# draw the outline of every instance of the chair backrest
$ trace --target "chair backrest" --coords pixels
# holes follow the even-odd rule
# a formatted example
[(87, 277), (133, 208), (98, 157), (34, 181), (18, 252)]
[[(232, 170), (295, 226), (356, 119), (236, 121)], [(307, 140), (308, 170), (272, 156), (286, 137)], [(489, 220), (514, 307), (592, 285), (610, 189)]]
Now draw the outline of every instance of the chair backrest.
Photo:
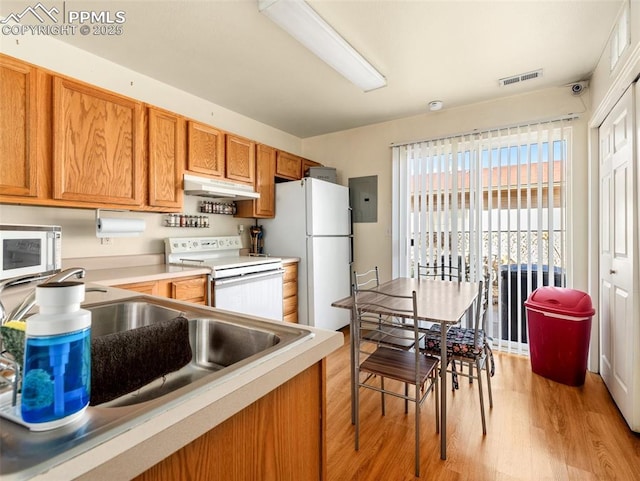
[(376, 265), (374, 268), (369, 270), (365, 272), (359, 273), (354, 270), (353, 273), (353, 284), (355, 288), (362, 289), (372, 289), (379, 286), (379, 275), (378, 268)]
[(474, 338), (478, 344), (481, 341), (477, 331), (484, 330), (484, 335), (486, 338), (487, 330), (487, 318), (489, 297), (490, 277), (486, 271), (482, 279), (479, 283), (478, 294), (475, 304), (474, 317)]
[(418, 279), (424, 278), (445, 280), (452, 281), (454, 280), (460, 282), (466, 278), (466, 276), (462, 268), (461, 264), (456, 265), (450, 264), (446, 264), (443, 259), (440, 264), (426, 265), (417, 264), (417, 269)]
[[(355, 286), (354, 295), (354, 304), (355, 326), (356, 332), (352, 334), (359, 347), (361, 341), (366, 342), (383, 337), (391, 338), (388, 343), (393, 344), (392, 340), (395, 336), (398, 340), (406, 341), (406, 336), (402, 336), (399, 330), (395, 335), (393, 328), (401, 328), (405, 334), (407, 329), (412, 330), (414, 334), (415, 346), (419, 346), (419, 341), (421, 337), (417, 320), (417, 304), (415, 291), (409, 296), (389, 294), (369, 289), (361, 289)], [(408, 321), (405, 325), (398, 321), (398, 317)], [(371, 332), (376, 332), (380, 336), (371, 336)]]

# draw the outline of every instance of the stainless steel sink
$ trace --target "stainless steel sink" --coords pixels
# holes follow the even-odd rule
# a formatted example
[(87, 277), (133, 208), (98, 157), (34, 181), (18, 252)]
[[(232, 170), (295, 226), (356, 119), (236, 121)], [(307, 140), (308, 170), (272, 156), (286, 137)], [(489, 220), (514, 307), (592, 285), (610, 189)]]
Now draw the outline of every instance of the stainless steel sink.
[(180, 315), (183, 311), (142, 300), (127, 300), (127, 301), (111, 303), (92, 307), (83, 307), (92, 313), (92, 337), (99, 337), (104, 335), (150, 325), (160, 321), (172, 319)]
[(182, 368), (150, 383), (135, 391), (94, 407), (90, 406), (82, 419), (64, 427), (44, 433), (33, 433), (21, 426), (2, 419), (2, 442), (0, 446), (0, 474), (14, 473), (25, 470), (44, 469), (65, 458), (66, 452), (92, 448), (106, 437), (114, 436), (149, 418), (184, 399), (212, 386), (273, 356), (283, 349), (313, 336), (310, 331), (290, 324), (266, 321), (223, 311), (217, 311), (157, 298), (138, 296), (115, 302), (83, 306), (92, 312), (92, 336), (102, 336), (149, 325), (181, 315), (187, 318), (189, 323), (189, 342), (192, 352), (192, 360)]

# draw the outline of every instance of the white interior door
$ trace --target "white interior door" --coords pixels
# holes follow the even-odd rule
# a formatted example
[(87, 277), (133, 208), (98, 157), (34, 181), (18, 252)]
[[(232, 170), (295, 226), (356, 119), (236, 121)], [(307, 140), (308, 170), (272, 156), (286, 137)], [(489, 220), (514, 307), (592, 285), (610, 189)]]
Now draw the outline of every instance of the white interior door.
[(634, 272), (637, 268), (635, 231), (634, 130), (634, 94), (632, 85), (609, 114), (599, 129), (600, 157), (600, 224), (601, 228), (600, 251), (600, 367), (601, 375), (617, 405), (632, 428), (640, 429), (640, 419), (634, 419), (634, 402), (639, 403), (637, 382), (639, 366), (634, 366), (634, 359), (637, 354), (638, 320), (634, 315)]

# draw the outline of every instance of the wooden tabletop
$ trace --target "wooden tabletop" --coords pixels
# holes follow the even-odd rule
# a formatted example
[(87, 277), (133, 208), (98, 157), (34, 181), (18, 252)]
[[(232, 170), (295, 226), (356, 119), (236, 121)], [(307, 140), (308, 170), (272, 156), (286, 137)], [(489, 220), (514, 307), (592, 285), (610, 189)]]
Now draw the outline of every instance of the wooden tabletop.
[[(467, 311), (474, 301), (478, 293), (478, 283), (426, 279), (398, 278), (381, 284), (376, 290), (389, 294), (409, 296), (415, 290), (416, 294), (418, 318), (422, 320), (449, 323), (457, 323)], [(353, 305), (353, 297), (350, 296), (331, 303), (333, 307), (351, 309)], [(365, 302), (372, 300), (363, 295), (361, 299)], [(402, 308), (407, 308), (406, 304), (402, 304)]]

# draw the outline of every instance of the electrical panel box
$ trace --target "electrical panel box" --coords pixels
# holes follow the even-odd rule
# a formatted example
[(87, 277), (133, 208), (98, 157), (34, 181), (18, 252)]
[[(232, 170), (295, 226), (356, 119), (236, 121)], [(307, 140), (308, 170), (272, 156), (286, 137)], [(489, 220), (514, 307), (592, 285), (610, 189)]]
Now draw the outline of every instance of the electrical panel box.
[(378, 201), (377, 186), (378, 176), (367, 176), (365, 177), (349, 178), (350, 205), (352, 209), (352, 218), (353, 222), (366, 223), (372, 223), (377, 222), (377, 207)]

